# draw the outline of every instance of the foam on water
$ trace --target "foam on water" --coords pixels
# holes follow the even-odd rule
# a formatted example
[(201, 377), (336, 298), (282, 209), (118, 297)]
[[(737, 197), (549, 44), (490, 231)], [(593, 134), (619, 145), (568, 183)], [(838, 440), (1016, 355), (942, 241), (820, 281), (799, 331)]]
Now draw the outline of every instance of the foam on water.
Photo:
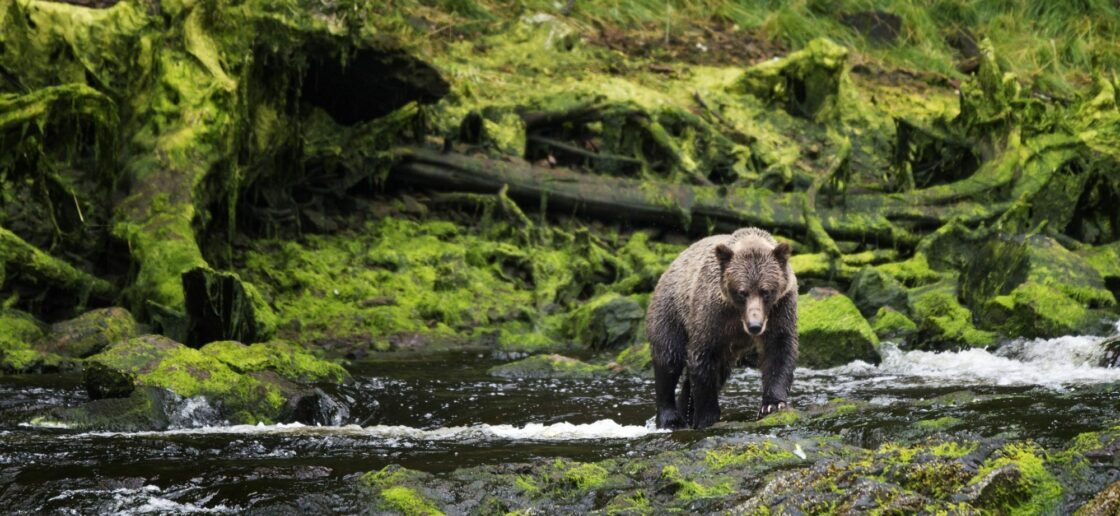
[(1120, 369), (1099, 367), (1104, 351), (1101, 345), (1102, 338), (1086, 336), (1066, 336), (1052, 339), (1020, 339), (1006, 343), (994, 351), (971, 349), (954, 352), (903, 351), (893, 344), (885, 342), (880, 351), (882, 363), (876, 367), (861, 361), (825, 371), (805, 371), (809, 374), (855, 377), (863, 377), (864, 381), (891, 380), (901, 377), (937, 385), (963, 385), (1038, 386), (1060, 390), (1075, 385), (1120, 382)]
[(182, 503), (163, 496), (163, 489), (154, 485), (147, 485), (137, 488), (93, 489), (74, 489), (66, 490), (50, 499), (50, 502), (57, 502), (75, 498), (97, 500), (98, 512), (103, 512), (123, 515), (144, 514), (229, 514), (241, 512), (240, 508), (220, 504), (212, 507), (204, 507), (189, 503)]
[(283, 434), (332, 435), (386, 439), (402, 439), (420, 441), (485, 441), (498, 440), (561, 441), (611, 439), (634, 439), (662, 431), (650, 426), (622, 425), (608, 418), (591, 423), (575, 424), (565, 422), (550, 424), (530, 423), (523, 426), (485, 424), (428, 429), (405, 426), (379, 425), (363, 427), (358, 425), (332, 426), (309, 426), (298, 423), (289, 424), (213, 426), (142, 432), (91, 432), (75, 434), (70, 438), (129, 436), (141, 437), (155, 436), (215, 434), (236, 434), (269, 435)]

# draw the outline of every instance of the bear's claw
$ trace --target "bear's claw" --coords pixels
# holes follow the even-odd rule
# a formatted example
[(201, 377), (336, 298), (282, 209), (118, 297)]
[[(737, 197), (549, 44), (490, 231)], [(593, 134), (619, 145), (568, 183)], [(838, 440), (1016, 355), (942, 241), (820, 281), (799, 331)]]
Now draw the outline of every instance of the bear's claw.
[(765, 403), (760, 406), (757, 416), (757, 419), (760, 419), (768, 415), (789, 408), (785, 402), (779, 402), (772, 404)]

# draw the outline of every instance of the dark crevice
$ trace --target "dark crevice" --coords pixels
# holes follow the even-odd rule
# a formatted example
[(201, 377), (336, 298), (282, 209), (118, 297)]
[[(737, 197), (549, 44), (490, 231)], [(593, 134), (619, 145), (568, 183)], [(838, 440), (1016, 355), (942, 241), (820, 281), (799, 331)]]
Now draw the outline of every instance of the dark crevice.
[(351, 56), (344, 58), (329, 52), (308, 52), (309, 56), (326, 56), (312, 58), (303, 77), (302, 99), (308, 103), (323, 109), (340, 124), (351, 125), (381, 117), (411, 102), (434, 103), (448, 93), (449, 85), (432, 66), (401, 51), (394, 50), (359, 49)]

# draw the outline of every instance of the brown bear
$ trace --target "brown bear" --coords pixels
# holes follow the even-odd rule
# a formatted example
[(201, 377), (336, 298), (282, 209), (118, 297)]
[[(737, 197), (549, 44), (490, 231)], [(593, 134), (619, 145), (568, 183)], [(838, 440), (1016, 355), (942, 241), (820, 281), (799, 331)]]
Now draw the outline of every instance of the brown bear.
[[(732, 369), (752, 343), (758, 353), (762, 380), (763, 395), (758, 418), (786, 407), (798, 352), (797, 313), (797, 280), (789, 264), (790, 245), (777, 242), (768, 232), (754, 227), (740, 229), (729, 235), (714, 235), (696, 242), (678, 256), (658, 281), (647, 312), (647, 330), (654, 367), (658, 427), (674, 429), (683, 427), (706, 428), (720, 419), (718, 396)], [(687, 371), (678, 397), (673, 400), (678, 381), (687, 366)]]

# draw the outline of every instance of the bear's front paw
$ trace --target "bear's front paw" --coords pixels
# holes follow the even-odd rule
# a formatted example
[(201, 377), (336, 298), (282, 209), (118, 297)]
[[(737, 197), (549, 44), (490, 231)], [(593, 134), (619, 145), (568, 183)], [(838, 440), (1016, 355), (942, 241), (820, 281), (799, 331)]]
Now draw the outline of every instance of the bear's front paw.
[(674, 430), (686, 427), (685, 421), (682, 419), (677, 411), (673, 409), (669, 409), (667, 410), (659, 411), (657, 417), (657, 428)]
[(784, 402), (779, 402), (775, 403), (763, 403), (760, 407), (757, 415), (757, 419), (760, 419), (768, 415), (785, 409), (789, 406)]

